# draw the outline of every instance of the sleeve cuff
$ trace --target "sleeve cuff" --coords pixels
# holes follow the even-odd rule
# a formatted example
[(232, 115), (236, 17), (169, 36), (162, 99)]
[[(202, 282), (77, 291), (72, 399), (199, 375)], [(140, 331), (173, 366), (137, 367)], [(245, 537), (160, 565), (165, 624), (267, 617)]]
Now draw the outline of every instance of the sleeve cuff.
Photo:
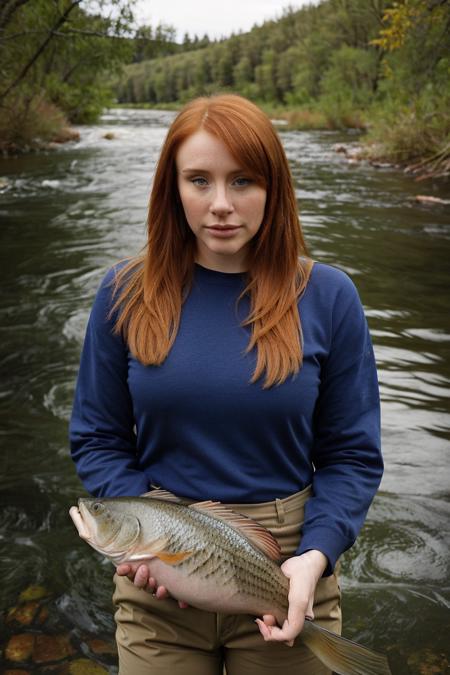
[(319, 528), (316, 530), (309, 531), (303, 535), (299, 546), (296, 551), (296, 555), (300, 555), (310, 550), (319, 550), (327, 557), (328, 563), (323, 575), (324, 577), (329, 576), (333, 573), (337, 560), (346, 547), (336, 534), (335, 530), (330, 528)]

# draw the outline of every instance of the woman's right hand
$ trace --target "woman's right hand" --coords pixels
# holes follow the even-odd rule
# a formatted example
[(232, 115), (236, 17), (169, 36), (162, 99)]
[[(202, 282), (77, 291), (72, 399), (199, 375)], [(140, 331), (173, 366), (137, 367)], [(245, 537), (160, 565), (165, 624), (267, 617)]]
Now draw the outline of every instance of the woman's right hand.
[[(170, 596), (167, 590), (164, 586), (158, 586), (156, 579), (151, 576), (151, 570), (147, 564), (139, 563), (123, 563), (118, 566), (116, 571), (119, 576), (127, 576), (137, 587), (151, 592), (158, 599), (164, 599), (170, 597)], [(178, 600), (179, 607), (183, 609), (189, 606), (185, 601)]]

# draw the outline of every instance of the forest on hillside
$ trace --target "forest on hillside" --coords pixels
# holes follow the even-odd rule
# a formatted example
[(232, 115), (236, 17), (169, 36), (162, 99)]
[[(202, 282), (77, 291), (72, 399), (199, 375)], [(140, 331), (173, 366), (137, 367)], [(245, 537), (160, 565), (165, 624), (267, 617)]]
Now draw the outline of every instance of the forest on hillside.
[(286, 119), (293, 128), (358, 128), (366, 130), (371, 152), (395, 162), (423, 163), (432, 175), (446, 175), (450, 170), (450, 2), (443, 0), (328, 0), (296, 10), (287, 7), (281, 18), (255, 27), (250, 31), (215, 42), (203, 37), (185, 35), (181, 43), (176, 43), (174, 26), (137, 26), (133, 13), (134, 0), (4, 0), (0, 7), (0, 150), (32, 148), (37, 139), (52, 139), (71, 123), (80, 124), (95, 121), (105, 107), (117, 103), (175, 108), (194, 97), (228, 90), (249, 97), (271, 113)]
[(280, 20), (267, 22), (245, 34), (240, 34), (191, 52), (162, 57), (127, 66), (116, 86), (119, 102), (160, 105), (184, 102), (196, 96), (221, 91), (233, 91), (253, 99), (273, 114), (284, 116), (294, 128), (336, 128), (355, 127), (369, 130), (373, 149), (391, 161), (404, 162), (426, 157), (438, 174), (449, 170), (450, 91), (450, 3), (445, 0), (405, 0), (398, 2), (383, 0), (325, 0), (316, 6), (311, 5), (299, 10), (287, 9)]

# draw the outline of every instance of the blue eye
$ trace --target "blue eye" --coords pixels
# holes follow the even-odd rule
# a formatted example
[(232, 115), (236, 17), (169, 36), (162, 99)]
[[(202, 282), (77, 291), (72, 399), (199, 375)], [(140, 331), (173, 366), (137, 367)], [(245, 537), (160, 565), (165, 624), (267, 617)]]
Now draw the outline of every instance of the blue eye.
[(191, 178), (191, 182), (195, 185), (197, 185), (201, 187), (205, 186), (208, 184), (207, 180), (203, 177), (193, 177), (195, 178)]
[(234, 184), (235, 184), (239, 187), (244, 187), (248, 185), (252, 182), (251, 179), (243, 177), (239, 177), (234, 180)]

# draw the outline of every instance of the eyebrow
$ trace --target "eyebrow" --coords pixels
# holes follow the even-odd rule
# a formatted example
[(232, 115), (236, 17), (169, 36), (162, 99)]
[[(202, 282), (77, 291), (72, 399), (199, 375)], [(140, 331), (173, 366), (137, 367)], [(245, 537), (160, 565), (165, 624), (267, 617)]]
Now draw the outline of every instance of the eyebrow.
[[(209, 173), (211, 172), (207, 169), (203, 168), (197, 168), (193, 167), (193, 168), (188, 167), (188, 168), (183, 169), (179, 172), (183, 174), (186, 173)], [(245, 169), (241, 168), (236, 169), (230, 172), (230, 175), (242, 173), (248, 173)]]

